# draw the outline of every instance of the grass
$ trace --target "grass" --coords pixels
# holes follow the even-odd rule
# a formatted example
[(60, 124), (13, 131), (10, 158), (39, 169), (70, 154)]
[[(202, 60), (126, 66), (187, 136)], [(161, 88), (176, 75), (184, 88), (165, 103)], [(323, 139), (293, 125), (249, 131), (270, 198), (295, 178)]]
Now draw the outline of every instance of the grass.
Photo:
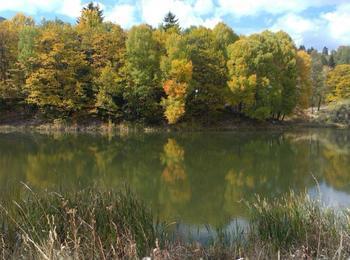
[(102, 192), (91, 189), (63, 195), (55, 193), (35, 193), (26, 185), (26, 193), (19, 202), (3, 202), (0, 209), (0, 258), (5, 259), (112, 259), (128, 258), (135, 259), (149, 256), (155, 259), (187, 259), (191, 258), (218, 259), (235, 259), (243, 257), (248, 259), (289, 258), (329, 258), (342, 259), (350, 257), (350, 215), (348, 211), (339, 211), (322, 207), (318, 200), (313, 200), (304, 194), (298, 195), (291, 193), (279, 199), (267, 200), (257, 197), (255, 201), (247, 204), (250, 213), (249, 228), (245, 230), (238, 228), (232, 232), (220, 229), (207, 231), (213, 236), (205, 246), (195, 242), (185, 242), (177, 239), (171, 228), (164, 224), (157, 224), (151, 211), (126, 188), (118, 191)]
[(56, 193), (37, 194), (28, 189), (28, 193), (23, 200), (12, 205), (2, 206), (0, 217), (1, 224), (0, 233), (3, 241), (2, 246), (3, 257), (7, 259), (12, 256), (27, 258), (28, 254), (44, 259), (56, 259), (69, 256), (76, 259), (95, 258), (101, 259), (114, 258), (132, 258), (142, 255), (148, 255), (156, 239), (156, 229), (153, 223), (153, 217), (146, 207), (127, 190), (116, 192), (108, 192), (104, 193), (91, 190), (85, 190), (63, 196)]
[(269, 201), (259, 198), (253, 203), (249, 204), (250, 212), (250, 241), (258, 241), (271, 250), (275, 252), (279, 251), (286, 255), (292, 256), (296, 254), (304, 257), (317, 258), (322, 258), (349, 257), (350, 249), (350, 215), (348, 210), (338, 210), (322, 207), (320, 201), (312, 199), (305, 194), (297, 195), (291, 192), (288, 196)]

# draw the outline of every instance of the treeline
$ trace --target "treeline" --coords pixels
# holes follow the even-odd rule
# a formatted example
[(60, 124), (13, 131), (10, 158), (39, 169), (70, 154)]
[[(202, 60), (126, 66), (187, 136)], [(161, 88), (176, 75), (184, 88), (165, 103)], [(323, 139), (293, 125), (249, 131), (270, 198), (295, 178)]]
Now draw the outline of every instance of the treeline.
[(224, 112), (234, 113), (261, 120), (270, 119), (282, 119), (293, 112), (296, 107), (305, 108), (312, 106), (319, 107), (322, 103), (350, 97), (350, 47), (341, 47), (335, 52), (329, 53), (325, 48), (322, 54), (313, 49), (307, 50), (302, 46), (297, 49), (290, 36), (283, 32), (274, 33), (267, 31), (249, 36), (239, 36), (229, 27), (223, 23), (216, 25), (214, 29), (193, 26), (185, 30), (181, 29), (175, 16), (169, 12), (157, 30), (146, 24), (137, 25), (126, 31), (118, 25), (104, 21), (102, 10), (91, 3), (83, 9), (75, 26), (61, 21), (43, 21), (37, 26), (32, 18), (18, 14), (10, 20), (0, 22), (0, 109), (14, 109), (19, 106), (26, 106), (51, 118), (63, 117), (94, 116), (115, 121), (126, 120), (156, 123), (166, 119), (171, 125), (181, 120), (189, 120), (201, 118), (211, 119)]

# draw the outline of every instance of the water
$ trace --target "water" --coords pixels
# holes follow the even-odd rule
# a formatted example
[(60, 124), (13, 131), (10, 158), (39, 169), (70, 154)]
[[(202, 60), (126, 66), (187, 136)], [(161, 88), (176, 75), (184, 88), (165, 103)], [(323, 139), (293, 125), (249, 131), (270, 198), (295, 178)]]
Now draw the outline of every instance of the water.
[[(16, 200), (22, 196), (21, 182), (26, 183), (36, 190), (46, 190), (65, 191), (93, 186), (103, 190), (116, 189), (127, 183), (139, 197), (145, 200), (159, 218), (168, 222), (180, 221), (179, 230), (196, 231), (200, 236), (206, 232), (206, 225), (213, 227), (229, 227), (236, 223), (244, 225), (247, 215), (246, 207), (242, 200), (250, 201), (258, 194), (265, 197), (277, 197), (291, 190), (298, 192), (306, 190), (311, 196), (319, 196), (318, 192), (320, 188), (322, 199), (326, 204), (338, 207), (350, 206), (350, 132), (345, 130), (305, 130), (286, 132), (262, 132), (242, 131), (236, 132), (155, 134), (124, 136), (108, 136), (81, 134), (72, 135), (62, 134), (51, 135), (10, 133), (0, 135), (0, 195), (7, 200)], [(318, 188), (315, 179), (320, 183)]]

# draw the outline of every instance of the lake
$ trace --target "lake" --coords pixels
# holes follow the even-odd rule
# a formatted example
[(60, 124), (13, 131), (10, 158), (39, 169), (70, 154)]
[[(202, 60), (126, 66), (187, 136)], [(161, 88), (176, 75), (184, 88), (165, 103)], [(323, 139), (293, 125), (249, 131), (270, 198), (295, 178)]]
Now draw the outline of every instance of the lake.
[(244, 201), (252, 201), (257, 194), (264, 197), (274, 198), (292, 190), (299, 192), (305, 191), (312, 196), (319, 196), (320, 189), (322, 201), (326, 204), (337, 207), (350, 206), (350, 132), (345, 130), (319, 129), (310, 129), (295, 131), (256, 131), (176, 133), (162, 133), (121, 136), (104, 136), (96, 134), (52, 134), (16, 133), (0, 134), (0, 195), (5, 200), (19, 200), (23, 191), (22, 181), (37, 191), (45, 189), (62, 192), (81, 189), (92, 186), (104, 190), (116, 189), (126, 184), (143, 200), (150, 206), (159, 219), (169, 222), (179, 221), (178, 230), (196, 230), (198, 234), (205, 233), (205, 226), (220, 227), (229, 227), (236, 223), (244, 224), (248, 213)]

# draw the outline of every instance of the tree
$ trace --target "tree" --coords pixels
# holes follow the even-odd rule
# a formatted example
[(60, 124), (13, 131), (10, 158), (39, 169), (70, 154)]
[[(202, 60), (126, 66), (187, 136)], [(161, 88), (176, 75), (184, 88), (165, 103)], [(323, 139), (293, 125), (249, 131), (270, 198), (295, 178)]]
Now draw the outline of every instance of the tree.
[(312, 107), (316, 106), (319, 110), (321, 105), (325, 98), (326, 90), (326, 85), (325, 83), (327, 70), (328, 66), (323, 66), (321, 55), (316, 50), (311, 53), (311, 78), (312, 90), (311, 103)]
[(90, 2), (87, 6), (82, 9), (81, 15), (77, 20), (78, 27), (89, 27), (94, 28), (102, 24), (104, 18), (103, 16), (103, 12), (100, 8), (98, 4), (96, 5), (95, 6), (93, 2)]
[(309, 54), (306, 53), (308, 52), (302, 51), (298, 51), (297, 54), (297, 66), (298, 74), (297, 93), (298, 105), (302, 108), (308, 108), (312, 93), (311, 71), (311, 58)]
[(337, 65), (334, 70), (330, 71), (327, 78), (327, 84), (330, 92), (327, 97), (327, 101), (331, 102), (334, 101), (338, 101), (342, 99), (349, 99), (350, 97), (350, 65), (348, 64), (343, 64), (341, 65)]
[(209, 29), (202, 27), (194, 27), (187, 32), (184, 36), (184, 48), (186, 55), (186, 59), (192, 62), (193, 70), (193, 74), (186, 101), (186, 112), (193, 117), (200, 116), (205, 117), (207, 121), (223, 108), (225, 103), (225, 96), (228, 90), (227, 85), (225, 57), (223, 52), (217, 46), (213, 32)]
[(213, 32), (214, 38), (217, 45), (217, 48), (223, 52), (225, 56), (226, 60), (227, 58), (227, 47), (231, 44), (232, 44), (239, 39), (239, 37), (230, 27), (225, 24), (221, 22), (214, 27)]
[(297, 78), (296, 55), (296, 49), (290, 37), (283, 32), (274, 33), (266, 31), (260, 34), (257, 34), (241, 39), (229, 46), (229, 60), (227, 64), (229, 71), (229, 79), (228, 84), (232, 92), (233, 103), (236, 107), (238, 111), (250, 117), (263, 120), (269, 118), (274, 118), (279, 119), (292, 112), (296, 104), (296, 82)]
[(176, 59), (171, 62), (171, 68), (169, 74), (169, 79), (164, 82), (163, 88), (168, 98), (163, 98), (162, 103), (165, 108), (165, 115), (170, 125), (177, 122), (181, 116), (183, 116), (185, 112), (185, 104), (187, 93), (189, 83), (192, 78), (192, 63), (186, 59), (178, 60)]
[(329, 55), (328, 50), (329, 49), (325, 46), (322, 51), (322, 55), (328, 56)]
[(336, 65), (334, 56), (334, 52), (332, 52), (329, 58), (328, 65), (330, 68), (335, 68)]
[(87, 88), (89, 80), (89, 70), (83, 54), (80, 50), (80, 44), (76, 33), (70, 25), (50, 24), (44, 28), (36, 42), (36, 49), (37, 55), (33, 63), (34, 69), (30, 74), (26, 82), (26, 86), (28, 93), (27, 101), (38, 106), (46, 111), (53, 110), (63, 112), (73, 112), (81, 109), (88, 104), (87, 95), (89, 91)]
[(21, 37), (22, 31), (30, 28), (34, 28), (35, 23), (32, 18), (19, 13), (10, 20), (6, 20), (0, 24), (0, 97), (8, 102), (12, 103), (22, 101), (24, 96), (23, 86), (25, 80), (24, 69), (20, 61), (23, 53)]
[(95, 83), (97, 87), (96, 103), (95, 106), (101, 113), (110, 117), (115, 115), (119, 108), (115, 101), (116, 96), (121, 93), (121, 88), (120, 88), (118, 75), (113, 69), (112, 65), (108, 64), (107, 66), (102, 69), (100, 75), (97, 79)]
[(345, 64), (350, 64), (350, 46), (340, 46), (335, 53), (334, 57), (335, 63), (336, 65)]
[(133, 119), (143, 119), (149, 121), (155, 121), (160, 119), (162, 110), (159, 103), (164, 93), (160, 83), (160, 59), (159, 46), (157, 42), (154, 38), (153, 31), (151, 27), (147, 25), (141, 25), (132, 27), (128, 34), (128, 37), (126, 43), (126, 67), (128, 75), (128, 82), (125, 90), (124, 97), (127, 101), (126, 110), (127, 116)]
[(15, 68), (17, 55), (17, 51), (18, 37), (17, 32), (13, 26), (11, 25), (11, 21), (6, 20), (6, 21), (0, 23), (0, 98), (3, 100), (7, 100), (11, 99), (17, 96), (21, 92), (17, 85), (13, 80), (13, 74), (12, 72)]
[(176, 28), (174, 29), (178, 31), (180, 30), (180, 26), (179, 25), (178, 20), (175, 15), (171, 12), (169, 11), (166, 15), (163, 20), (163, 24), (162, 26), (165, 31), (166, 31), (172, 28)]

